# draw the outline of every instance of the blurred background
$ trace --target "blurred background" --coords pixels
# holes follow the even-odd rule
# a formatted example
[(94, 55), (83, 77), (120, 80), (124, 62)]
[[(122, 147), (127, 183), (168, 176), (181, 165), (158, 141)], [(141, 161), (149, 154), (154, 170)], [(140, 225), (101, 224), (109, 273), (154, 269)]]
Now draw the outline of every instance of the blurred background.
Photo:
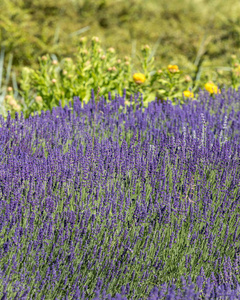
[(59, 60), (64, 57), (72, 57), (77, 50), (80, 37), (86, 36), (90, 38), (97, 35), (100, 39), (103, 49), (114, 47), (119, 58), (130, 55), (138, 72), (138, 55), (143, 44), (147, 44), (154, 49), (156, 67), (165, 67), (169, 64), (177, 64), (181, 70), (191, 72), (201, 67), (201, 72), (197, 76), (207, 76), (212, 80), (216, 79), (213, 71), (217, 72), (223, 82), (228, 83), (230, 74), (228, 64), (232, 54), (239, 55), (240, 37), (240, 2), (235, 0), (174, 0), (168, 1), (162, 0), (26, 0), (0, 0), (0, 48), (1, 52), (0, 61), (0, 89), (3, 84), (14, 86), (19, 85), (19, 77), (23, 66), (38, 67), (38, 57), (48, 53), (56, 56)]

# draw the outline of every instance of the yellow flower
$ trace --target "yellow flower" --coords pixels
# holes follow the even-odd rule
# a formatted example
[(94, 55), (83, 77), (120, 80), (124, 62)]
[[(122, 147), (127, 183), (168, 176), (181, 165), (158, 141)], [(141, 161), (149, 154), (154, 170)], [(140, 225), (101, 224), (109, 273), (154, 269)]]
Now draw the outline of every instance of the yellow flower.
[(187, 90), (183, 92), (184, 96), (188, 98), (191, 98), (189, 97), (193, 98), (194, 96), (194, 95), (191, 91)]
[(179, 72), (179, 69), (177, 65), (168, 65), (168, 70), (173, 73), (178, 72)]
[(145, 82), (146, 78), (144, 74), (140, 73), (135, 73), (133, 76), (133, 78), (135, 82), (135, 83), (140, 84)]
[(221, 92), (220, 88), (219, 90), (218, 87), (216, 85), (211, 82), (209, 82), (205, 84), (205, 88), (208, 92), (212, 94), (212, 93), (216, 93), (215, 94), (219, 92), (220, 94)]

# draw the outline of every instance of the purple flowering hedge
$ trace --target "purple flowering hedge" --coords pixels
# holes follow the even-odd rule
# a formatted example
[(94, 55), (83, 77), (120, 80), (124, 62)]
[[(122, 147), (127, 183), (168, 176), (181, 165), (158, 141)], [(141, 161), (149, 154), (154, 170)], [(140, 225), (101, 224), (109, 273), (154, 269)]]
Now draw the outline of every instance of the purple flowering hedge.
[(72, 105), (57, 108), (25, 119), (17, 114), (15, 118), (0, 119), (0, 278), (0, 299), (184, 299), (240, 299), (240, 169), (239, 165), (240, 145), (240, 90), (222, 90), (221, 94), (211, 96), (206, 92), (200, 93), (198, 100), (182, 106), (153, 102), (143, 111), (139, 104), (134, 106), (133, 101), (140, 95), (135, 95), (130, 106), (124, 108), (124, 97), (116, 96), (109, 104), (102, 96), (96, 109), (93, 93), (90, 102), (83, 107), (76, 97)]

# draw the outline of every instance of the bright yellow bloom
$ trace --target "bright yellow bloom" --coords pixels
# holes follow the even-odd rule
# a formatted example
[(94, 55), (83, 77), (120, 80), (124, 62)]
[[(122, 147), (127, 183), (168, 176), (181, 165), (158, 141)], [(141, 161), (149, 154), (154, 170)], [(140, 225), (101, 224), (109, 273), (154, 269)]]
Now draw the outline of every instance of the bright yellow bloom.
[(183, 93), (185, 97), (190, 98), (190, 97), (193, 98), (194, 97), (194, 93), (190, 92), (192, 91), (187, 90), (183, 92)]
[(220, 88), (219, 90), (218, 87), (216, 85), (210, 82), (209, 82), (205, 84), (205, 88), (208, 92), (212, 94), (212, 93), (216, 93), (215, 94), (219, 92), (220, 94), (221, 92)]
[(173, 73), (178, 72), (179, 72), (179, 69), (177, 65), (168, 65), (168, 70)]
[(136, 83), (140, 84), (145, 82), (146, 78), (144, 74), (140, 73), (135, 73), (133, 76), (133, 78), (135, 82)]

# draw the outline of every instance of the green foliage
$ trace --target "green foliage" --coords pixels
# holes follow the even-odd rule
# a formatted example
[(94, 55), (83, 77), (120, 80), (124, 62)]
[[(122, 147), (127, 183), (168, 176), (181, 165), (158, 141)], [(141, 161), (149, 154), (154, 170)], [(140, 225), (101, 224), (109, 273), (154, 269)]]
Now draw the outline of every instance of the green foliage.
[(148, 106), (148, 102), (155, 100), (156, 96), (166, 100), (167, 98), (173, 101), (176, 98), (184, 100), (182, 94), (185, 89), (191, 88), (191, 84), (185, 80), (180, 71), (174, 72), (170, 67), (155, 71), (153, 51), (150, 51), (150, 47), (146, 45), (141, 48), (141, 54), (138, 58), (141, 65), (140, 73), (132, 73), (133, 65), (129, 57), (125, 56), (125, 61), (119, 60), (115, 54), (115, 49), (111, 47), (104, 51), (100, 46), (100, 39), (94, 36), (88, 45), (86, 38), (81, 38), (80, 42), (80, 46), (75, 56), (75, 64), (70, 57), (64, 58), (59, 62), (55, 59), (51, 59), (49, 55), (43, 56), (39, 60), (39, 67), (37, 71), (26, 67), (22, 68), (22, 74), (20, 82), (20, 93), (23, 102), (22, 111), (26, 117), (37, 111), (39, 112), (49, 110), (59, 105), (59, 99), (63, 106), (73, 100), (74, 95), (80, 97), (81, 101), (85, 103), (89, 101), (92, 88), (96, 94), (99, 88), (100, 95), (108, 99), (109, 91), (113, 97), (116, 93), (122, 95), (125, 88), (127, 98), (126, 105), (130, 104), (129, 99), (130, 95), (138, 92), (142, 94), (144, 106)]

